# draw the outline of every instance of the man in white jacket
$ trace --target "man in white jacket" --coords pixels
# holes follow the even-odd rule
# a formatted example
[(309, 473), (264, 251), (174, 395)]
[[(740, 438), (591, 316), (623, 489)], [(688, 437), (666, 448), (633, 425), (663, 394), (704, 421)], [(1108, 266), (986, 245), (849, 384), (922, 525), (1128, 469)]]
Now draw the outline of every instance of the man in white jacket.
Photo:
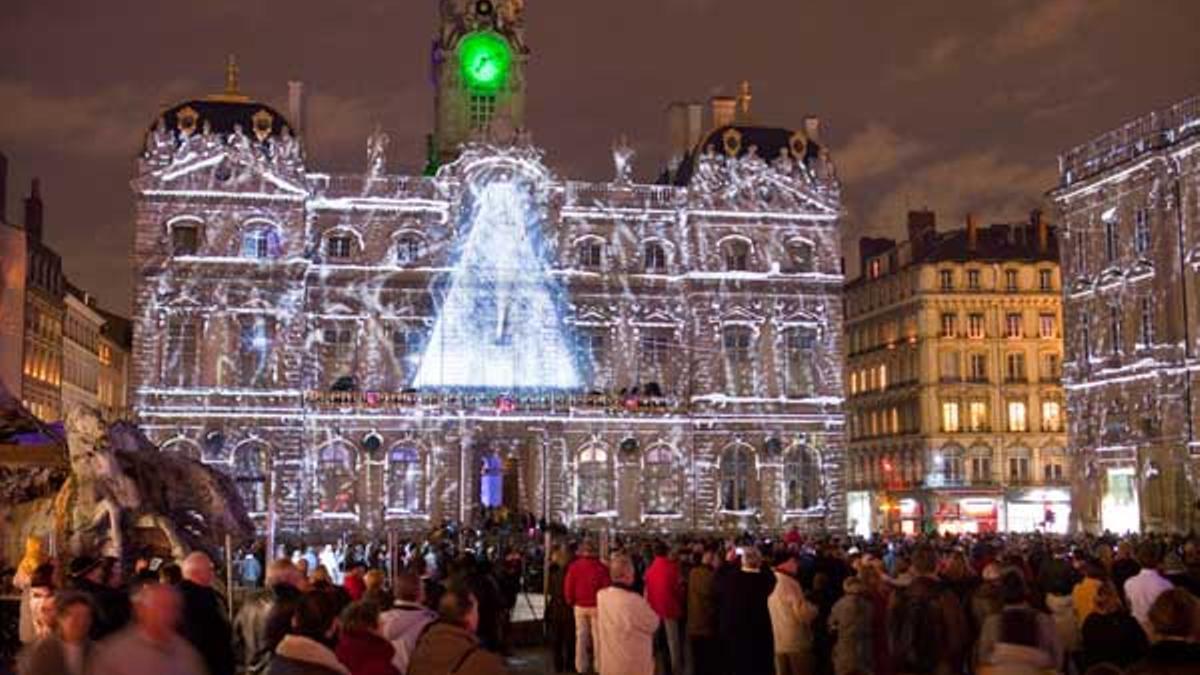
[(642, 595), (631, 589), (635, 578), (633, 566), (629, 558), (623, 553), (616, 553), (610, 558), (609, 568), (613, 584), (597, 593), (597, 621), (600, 640), (598, 671), (601, 675), (629, 675), (635, 673), (653, 673), (655, 666), (653, 654), (653, 636), (659, 625), (659, 617)]
[(798, 560), (794, 553), (786, 552), (776, 558), (774, 571), (776, 578), (775, 587), (768, 599), (774, 642), (775, 662), (777, 675), (799, 675), (815, 671), (812, 636), (810, 625), (818, 613), (816, 606), (806, 601), (801, 587), (795, 576), (798, 570)]

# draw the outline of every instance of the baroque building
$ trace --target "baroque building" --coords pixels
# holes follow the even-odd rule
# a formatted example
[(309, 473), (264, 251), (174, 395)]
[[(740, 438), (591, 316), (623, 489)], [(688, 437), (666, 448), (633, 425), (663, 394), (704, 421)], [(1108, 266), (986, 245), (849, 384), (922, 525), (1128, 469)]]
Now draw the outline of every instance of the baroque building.
[(845, 476), (850, 526), (858, 532), (983, 531), (1066, 531), (1071, 510), (1061, 382), (1062, 322), (1057, 243), (1052, 229), (1035, 210), (1029, 223), (981, 227), (970, 214), (963, 229), (938, 233), (932, 211), (908, 213), (908, 241), (864, 238), (860, 241), (861, 273), (846, 286), (847, 463)]
[(63, 364), (62, 393), (63, 410), (68, 411), (78, 404), (100, 409), (99, 389), (100, 369), (100, 339), (105, 317), (94, 307), (94, 303), (88, 295), (68, 283), (64, 297), (65, 311), (62, 360)]
[(23, 405), (44, 422), (55, 421), (63, 417), (62, 395), (64, 328), (66, 313), (64, 297), (66, 283), (63, 275), (61, 257), (43, 242), (43, 204), (41, 199), (39, 180), (33, 180), (29, 197), (25, 198), (25, 220), (24, 224), (26, 253), (23, 357), (22, 380), (20, 395)]
[[(150, 133), (134, 179), (137, 272), (131, 365), (136, 417), (165, 451), (186, 453), (234, 475), (250, 511), (266, 531), (315, 537), (350, 531), (421, 528), (446, 519), (475, 523), (488, 508), (503, 507), (579, 527), (669, 531), (778, 527), (839, 528), (844, 524), (839, 184), (813, 118), (799, 131), (753, 124), (745, 88), (740, 114), (718, 99), (707, 127), (695, 116), (676, 140), (687, 146), (658, 185), (632, 180), (633, 149), (615, 143), (613, 180), (584, 183), (556, 175), (521, 126), (519, 67), (528, 53), (520, 37), (521, 2), (509, 1), (444, 4), (435, 62), (439, 115), (427, 177), (391, 174), (382, 131), (370, 135), (364, 173), (326, 174), (308, 166), (292, 123), (276, 110), (239, 93), (232, 70), (225, 94), (182, 102), (163, 112)], [(495, 108), (475, 99), (480, 77), (496, 95)], [(467, 58), (482, 43), (488, 59)]]
[(1200, 291), (1196, 278), (1200, 262), (1200, 152), (1200, 97), (1194, 97), (1126, 124), (1060, 155), (1060, 182), (1050, 193), (1060, 214), (1067, 335), (1064, 376), (1070, 420), (1070, 452), (1077, 466), (1080, 526), (1087, 531), (1190, 531), (1200, 525), (1200, 448), (1196, 433), (1195, 379)]

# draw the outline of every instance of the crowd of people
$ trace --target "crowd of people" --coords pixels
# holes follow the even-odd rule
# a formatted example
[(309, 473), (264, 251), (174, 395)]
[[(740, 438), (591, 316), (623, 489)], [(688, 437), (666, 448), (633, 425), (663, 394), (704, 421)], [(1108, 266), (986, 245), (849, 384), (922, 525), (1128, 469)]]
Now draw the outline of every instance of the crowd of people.
[[(555, 672), (696, 675), (853, 675), (1056, 673), (1200, 673), (1200, 540), (1162, 537), (1058, 537), (1038, 535), (854, 539), (841, 537), (806, 538), (793, 529), (781, 538), (589, 538), (582, 533), (560, 536), (546, 571), (545, 623), (549, 664)], [(512, 649), (511, 614), (522, 573), (542, 551), (534, 534), (517, 546), (464, 545), (440, 534), (422, 542), (405, 542), (383, 556), (370, 556), (371, 546), (345, 547), (336, 570), (328, 569), (316, 548), (263, 561), (259, 550), (239, 557), (236, 574), (246, 585), (231, 613), (211, 558), (197, 551), (176, 564), (139, 557), (126, 575), (117, 559), (76, 557), (61, 571), (48, 562), (23, 564), (16, 574), (22, 597), (20, 675), (323, 675), (486, 674), (507, 672), (504, 656)]]

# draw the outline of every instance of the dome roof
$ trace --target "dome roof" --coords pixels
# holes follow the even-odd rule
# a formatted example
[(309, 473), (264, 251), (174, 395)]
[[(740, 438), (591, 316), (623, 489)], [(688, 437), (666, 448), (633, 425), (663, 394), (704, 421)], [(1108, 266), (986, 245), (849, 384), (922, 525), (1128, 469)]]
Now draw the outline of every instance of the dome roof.
[(673, 183), (680, 186), (689, 184), (696, 159), (703, 154), (711, 152), (719, 156), (745, 157), (753, 147), (756, 156), (768, 162), (774, 162), (784, 150), (793, 158), (800, 159), (806, 164), (820, 155), (821, 147), (802, 132), (782, 128), (735, 124), (718, 127), (706, 134), (691, 152), (684, 157), (674, 177)]

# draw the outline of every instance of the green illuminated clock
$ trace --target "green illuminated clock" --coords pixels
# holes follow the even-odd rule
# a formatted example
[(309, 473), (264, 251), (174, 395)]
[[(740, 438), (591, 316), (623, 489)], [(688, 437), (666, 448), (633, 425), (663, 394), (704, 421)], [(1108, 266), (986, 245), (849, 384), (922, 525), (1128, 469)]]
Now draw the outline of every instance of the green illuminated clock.
[(506, 84), (511, 60), (511, 54), (507, 41), (495, 32), (475, 32), (464, 37), (459, 46), (459, 54), (464, 80), (470, 89), (493, 92), (499, 90)]

